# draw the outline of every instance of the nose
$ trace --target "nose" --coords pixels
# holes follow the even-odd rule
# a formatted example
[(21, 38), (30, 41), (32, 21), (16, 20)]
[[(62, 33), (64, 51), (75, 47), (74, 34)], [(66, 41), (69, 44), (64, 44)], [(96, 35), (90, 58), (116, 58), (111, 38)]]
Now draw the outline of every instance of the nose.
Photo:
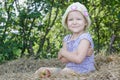
[(75, 20), (73, 20), (73, 24), (76, 24), (78, 22)]

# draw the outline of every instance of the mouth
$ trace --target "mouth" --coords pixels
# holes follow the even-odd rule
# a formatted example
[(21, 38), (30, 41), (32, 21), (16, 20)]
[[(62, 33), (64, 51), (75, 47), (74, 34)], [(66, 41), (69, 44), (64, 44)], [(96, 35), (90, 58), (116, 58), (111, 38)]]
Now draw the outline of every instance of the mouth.
[(78, 28), (78, 26), (72, 26), (72, 28)]

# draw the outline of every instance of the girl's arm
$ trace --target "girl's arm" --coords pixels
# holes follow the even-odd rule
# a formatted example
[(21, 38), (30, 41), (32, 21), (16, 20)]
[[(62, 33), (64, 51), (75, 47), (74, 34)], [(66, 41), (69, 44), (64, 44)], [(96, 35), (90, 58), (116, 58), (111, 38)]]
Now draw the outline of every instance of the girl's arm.
[(85, 58), (88, 54), (88, 50), (90, 45), (90, 42), (86, 39), (82, 39), (79, 44), (77, 50), (74, 52), (70, 52), (65, 49), (64, 48), (60, 50), (61, 56), (66, 57), (64, 58), (71, 62), (77, 63), (81, 63)]

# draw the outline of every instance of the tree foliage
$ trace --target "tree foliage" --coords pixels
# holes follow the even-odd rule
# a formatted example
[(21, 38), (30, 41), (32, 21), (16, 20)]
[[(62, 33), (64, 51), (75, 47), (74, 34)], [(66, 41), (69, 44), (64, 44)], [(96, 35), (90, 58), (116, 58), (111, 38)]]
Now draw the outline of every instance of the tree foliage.
[[(36, 58), (52, 58), (57, 56), (57, 51), (61, 48), (62, 44), (62, 40), (64, 36), (68, 33), (70, 33), (66, 30), (65, 30), (61, 23), (61, 18), (66, 9), (68, 5), (74, 2), (78, 1), (84, 4), (88, 8), (89, 14), (92, 20), (92, 24), (89, 30), (89, 31), (92, 35), (95, 45), (95, 53), (97, 53), (103, 50), (110, 53), (115, 52), (119, 53), (120, 51), (120, 40), (119, 42), (120, 36), (120, 5), (119, 7), (120, 1), (118, 0), (111, 0), (113, 1), (105, 0), (58, 0), (60, 1), (54, 0), (27, 0), (23, 3), (21, 5), (20, 0), (4, 0), (6, 1), (0, 2), (0, 52), (0, 61), (15, 59), (23, 56), (27, 56), (28, 57), (33, 56)], [(114, 40), (113, 38), (114, 35)]]

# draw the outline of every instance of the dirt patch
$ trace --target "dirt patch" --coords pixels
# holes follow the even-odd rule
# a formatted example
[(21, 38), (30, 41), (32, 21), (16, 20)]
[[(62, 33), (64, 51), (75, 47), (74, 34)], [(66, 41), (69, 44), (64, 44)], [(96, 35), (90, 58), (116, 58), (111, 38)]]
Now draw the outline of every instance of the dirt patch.
[[(64, 64), (62, 64), (56, 59), (42, 59), (42, 60), (40, 59), (36, 60), (33, 58), (21, 58), (16, 60), (10, 61), (0, 65), (0, 80), (33, 80), (32, 77), (33, 74), (38, 68), (43, 67), (58, 67), (63, 68), (64, 66)], [(46, 80), (84, 80), (82, 79), (80, 78), (83, 76), (87, 78), (85, 80), (120, 80), (120, 56), (116, 55), (112, 56), (114, 55), (109, 56), (105, 57), (107, 56), (96, 55), (98, 56), (95, 56), (96, 66), (97, 71), (96, 69), (96, 71), (85, 75), (68, 75), (70, 76), (62, 75), (58, 75), (52, 76), (52, 77), (48, 79), (43, 79)]]

